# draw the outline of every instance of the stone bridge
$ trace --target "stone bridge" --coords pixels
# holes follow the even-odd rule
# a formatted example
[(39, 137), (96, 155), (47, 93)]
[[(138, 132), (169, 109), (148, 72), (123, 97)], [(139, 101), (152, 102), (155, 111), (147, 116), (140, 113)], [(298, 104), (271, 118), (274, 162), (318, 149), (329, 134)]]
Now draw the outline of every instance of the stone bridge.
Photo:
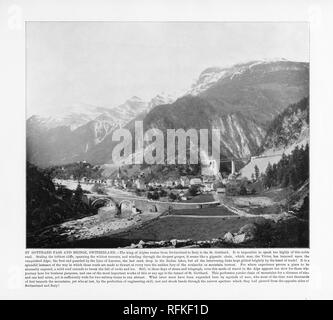
[(149, 200), (145, 198), (126, 196), (119, 196), (115, 197), (110, 195), (88, 194), (84, 194), (83, 201), (85, 202), (93, 208), (98, 209), (98, 214), (102, 216), (115, 216), (128, 217), (137, 213), (162, 213), (175, 210), (186, 209), (193, 209), (218, 206), (221, 202), (215, 201), (202, 203), (168, 202)]

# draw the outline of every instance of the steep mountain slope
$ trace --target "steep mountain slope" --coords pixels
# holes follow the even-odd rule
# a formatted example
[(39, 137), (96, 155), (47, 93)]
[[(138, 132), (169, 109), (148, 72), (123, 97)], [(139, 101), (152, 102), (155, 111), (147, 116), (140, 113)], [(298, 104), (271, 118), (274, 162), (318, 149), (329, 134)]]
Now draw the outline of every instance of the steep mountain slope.
[(240, 111), (245, 115), (247, 114), (255, 117), (257, 121), (264, 125), (290, 104), (295, 103), (304, 97), (308, 96), (309, 86), (309, 65), (306, 63), (281, 60), (279, 61), (255, 61), (243, 64), (236, 65), (228, 69), (223, 69), (221, 78), (206, 90), (198, 93), (199, 96), (208, 100), (212, 105), (226, 113), (231, 113), (236, 111)]
[(164, 92), (158, 94), (149, 101), (147, 110), (150, 110), (155, 107), (161, 105), (173, 103), (176, 99), (175, 97), (169, 94), (167, 94)]
[(74, 130), (79, 127), (93, 120), (101, 114), (110, 112), (110, 108), (107, 108), (96, 106), (81, 103), (66, 107), (63, 111), (63, 109), (58, 110), (58, 112), (52, 115), (46, 115), (48, 116), (40, 115), (34, 115), (35, 121), (39, 120), (38, 121), (38, 125), (46, 130), (58, 127), (70, 127), (71, 130)]
[[(132, 134), (134, 138), (134, 121), (143, 121), (143, 127), (144, 131), (153, 128), (159, 128), (163, 133), (166, 138), (167, 129), (182, 129), (186, 130), (192, 128), (197, 129), (199, 134), (199, 129), (208, 129), (209, 135), (209, 148), (211, 144), (211, 129), (220, 129), (220, 150), (223, 156), (234, 157), (241, 157), (248, 156), (254, 153), (262, 143), (265, 135), (265, 131), (255, 120), (248, 116), (244, 116), (240, 111), (232, 114), (224, 114), (215, 108), (207, 101), (199, 97), (186, 96), (179, 99), (171, 105), (160, 105), (156, 107), (148, 114), (143, 112), (125, 126)], [(104, 141), (97, 145), (86, 154), (85, 160), (102, 164), (112, 164), (112, 159), (111, 157), (114, 146), (119, 142), (112, 141), (112, 135), (109, 135)]]
[(220, 129), (221, 137), (221, 141), (220, 150), (223, 155), (228, 156), (242, 157), (252, 154), (257, 148), (264, 138), (265, 132), (261, 126), (257, 124), (255, 120), (248, 116), (244, 116), (241, 112), (229, 113), (225, 113), (213, 107), (211, 103), (200, 97), (186, 96), (177, 100), (174, 104), (165, 106), (156, 107), (153, 111), (148, 114), (144, 120), (144, 128), (160, 128), (164, 133), (168, 129), (172, 128), (177, 129), (182, 128), (186, 130), (191, 128), (198, 129), (208, 129), (209, 133), (213, 129)]
[(140, 98), (136, 96), (133, 96), (122, 104), (112, 109), (109, 113), (109, 115), (113, 117), (114, 119), (116, 118), (121, 125), (123, 125), (143, 111), (147, 109), (148, 105), (148, 103), (144, 101)]
[(212, 68), (205, 70), (201, 75), (190, 91), (191, 95), (187, 95), (179, 99), (172, 104), (157, 107), (150, 111), (144, 120), (144, 128), (157, 128), (163, 131), (173, 128), (220, 129), (221, 135), (221, 153), (225, 156), (241, 158), (254, 155), (263, 142), (269, 122), (278, 114), (291, 103), (295, 102), (308, 95), (308, 81), (309, 73), (308, 64), (281, 60), (276, 61), (257, 61), (222, 69)]
[(260, 172), (265, 172), (268, 165), (268, 163), (273, 164), (279, 162), (283, 153), (289, 154), (294, 150), (296, 146), (301, 147), (309, 143), (309, 98), (305, 98), (295, 104), (292, 104), (274, 119), (271, 123), (261, 146), (258, 151), (259, 155), (258, 157), (253, 157), (249, 163), (240, 171), (243, 176), (250, 178), (254, 171), (255, 164), (257, 165)]
[(143, 120), (145, 130), (152, 128), (157, 128), (163, 131), (174, 128), (219, 129), (221, 133), (221, 149), (222, 155), (230, 157), (247, 157), (254, 154), (262, 144), (270, 121), (285, 108), (290, 104), (298, 101), (308, 95), (309, 86), (308, 82), (309, 74), (309, 67), (307, 63), (279, 60), (277, 61), (255, 61), (236, 65), (230, 68), (210, 68), (205, 70), (186, 95), (176, 100), (167, 95), (158, 95), (149, 102), (145, 102), (135, 96), (116, 108), (102, 111), (98, 116), (73, 130), (70, 126), (57, 127), (46, 130), (42, 120), (37, 117), (30, 118), (27, 123), (28, 160), (42, 166), (65, 163), (80, 160), (86, 160), (95, 164), (110, 164), (112, 151), (117, 142), (112, 141), (112, 133), (116, 128), (125, 127), (133, 131), (135, 120)]
[(267, 154), (276, 150), (284, 150), (296, 144), (303, 144), (308, 142), (309, 136), (309, 98), (307, 97), (295, 104), (291, 105), (275, 118), (271, 123), (267, 132), (264, 142), (258, 151)]
[[(28, 161), (43, 167), (55, 164), (63, 164), (88, 159), (94, 163), (98, 162), (94, 159), (99, 156), (94, 154), (94, 147), (98, 145), (116, 129), (124, 126), (137, 116), (146, 113), (158, 104), (173, 101), (173, 99), (170, 95), (159, 94), (148, 102), (144, 101), (135, 95), (122, 104), (112, 109), (82, 105), (81, 110), (78, 106), (69, 108), (66, 113), (62, 113), (51, 117), (31, 116), (27, 121), (27, 151)], [(96, 149), (97, 154), (99, 149)]]

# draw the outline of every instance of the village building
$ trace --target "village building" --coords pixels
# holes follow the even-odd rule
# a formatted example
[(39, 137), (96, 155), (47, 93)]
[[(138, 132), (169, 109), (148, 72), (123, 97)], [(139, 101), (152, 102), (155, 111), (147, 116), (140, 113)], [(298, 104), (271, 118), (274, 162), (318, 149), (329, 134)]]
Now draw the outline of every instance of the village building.
[(118, 179), (114, 179), (113, 184), (115, 187), (120, 187), (121, 183), (122, 182)]
[(198, 177), (193, 177), (195, 178), (190, 179), (190, 185), (201, 185), (202, 183), (202, 179)]
[(156, 186), (156, 182), (150, 182), (146, 185), (149, 187), (155, 187)]
[(215, 159), (210, 159), (207, 164), (202, 164), (201, 169), (201, 175), (214, 176), (218, 174), (219, 172), (219, 166)]
[(174, 181), (170, 179), (166, 181), (165, 180), (164, 185), (167, 187), (173, 187), (175, 183), (174, 182)]
[(186, 192), (182, 191), (179, 193), (180, 200), (184, 200), (183, 201), (187, 200), (187, 196), (186, 198), (185, 193)]
[(188, 187), (190, 184), (190, 179), (186, 176), (181, 176), (180, 180), (180, 184), (184, 187)]
[(205, 192), (210, 192), (214, 190), (214, 183), (210, 182), (208, 183), (204, 183), (203, 185), (203, 189), (201, 189)]
[(121, 186), (124, 188), (126, 188), (126, 183), (125, 179), (121, 179)]
[(144, 190), (146, 189), (146, 185), (144, 180), (140, 178), (139, 178), (135, 180), (134, 183), (136, 188), (140, 190)]
[(222, 184), (226, 185), (228, 181), (228, 179), (227, 178), (223, 178), (222, 180)]
[(218, 187), (216, 190), (217, 193), (225, 193), (226, 192), (226, 188), (224, 187)]
[(112, 186), (113, 184), (113, 180), (111, 179), (106, 179), (106, 183), (108, 186)]

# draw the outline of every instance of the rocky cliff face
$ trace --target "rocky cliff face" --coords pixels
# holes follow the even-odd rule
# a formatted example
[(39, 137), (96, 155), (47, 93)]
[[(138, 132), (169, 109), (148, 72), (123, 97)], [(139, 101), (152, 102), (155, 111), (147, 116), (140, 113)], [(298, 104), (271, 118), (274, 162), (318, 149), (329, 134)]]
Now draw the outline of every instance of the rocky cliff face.
[(263, 143), (259, 151), (259, 152), (267, 154), (276, 151), (289, 149), (296, 145), (303, 145), (309, 142), (309, 98), (307, 97), (295, 104), (291, 105), (275, 118), (271, 123), (268, 129)]
[(256, 164), (261, 172), (265, 173), (268, 163), (273, 164), (280, 161), (283, 153), (290, 154), (297, 146), (300, 147), (304, 146), (309, 143), (309, 98), (305, 98), (294, 104), (292, 104), (276, 117), (270, 124), (267, 130), (267, 132), (257, 153), (259, 157), (253, 157), (249, 163), (245, 167), (241, 169), (241, 174), (249, 179), (253, 173)]
[(308, 95), (308, 83), (309, 71), (307, 63), (292, 62), (284, 60), (276, 61), (253, 61), (248, 63), (236, 65), (230, 68), (210, 68), (204, 71), (185, 96), (179, 99), (172, 104), (156, 107), (144, 119), (145, 129), (152, 128), (158, 128), (165, 132), (169, 128), (219, 129), (221, 136), (221, 155), (239, 158), (255, 155), (264, 141), (269, 123), (290, 104), (298, 101)]
[[(165, 133), (167, 129), (188, 129), (192, 128), (197, 129), (208, 129), (208, 133), (213, 129), (220, 129), (220, 139), (221, 143), (220, 148), (222, 154), (226, 156), (242, 157), (251, 155), (258, 147), (262, 142), (265, 135), (264, 127), (256, 122), (253, 118), (240, 112), (229, 113), (225, 113), (213, 107), (211, 103), (200, 97), (186, 96), (177, 100), (174, 104), (157, 107), (144, 118), (144, 126), (145, 130), (152, 128), (158, 128)], [(212, 143), (210, 138), (209, 143)]]

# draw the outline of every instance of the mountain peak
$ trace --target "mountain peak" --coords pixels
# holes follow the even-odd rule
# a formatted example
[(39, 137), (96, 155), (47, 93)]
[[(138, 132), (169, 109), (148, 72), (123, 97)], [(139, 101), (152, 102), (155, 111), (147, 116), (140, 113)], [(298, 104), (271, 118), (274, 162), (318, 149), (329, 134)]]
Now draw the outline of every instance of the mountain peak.
[(30, 117), (30, 121), (38, 122), (42, 126), (47, 129), (50, 129), (62, 126), (70, 127), (71, 130), (74, 130), (79, 127), (85, 124), (99, 116), (100, 114), (109, 112), (110, 109), (98, 106), (89, 105), (89, 104), (80, 103), (78, 104), (74, 104), (64, 109), (59, 108), (57, 113), (52, 114), (47, 116), (41, 115), (34, 115)]
[(139, 97), (135, 95), (133, 96), (129, 99), (127, 100), (130, 101), (137, 101), (142, 102), (143, 100)]
[(259, 69), (256, 68), (267, 68), (267, 72), (272, 71), (282, 70), (303, 68), (307, 63), (292, 61), (288, 60), (284, 58), (272, 58), (274, 59), (269, 59), (253, 60), (232, 65), (228, 67), (210, 67), (201, 72), (197, 80), (193, 83), (191, 87), (184, 95), (198, 95), (204, 92), (210, 88), (214, 85), (219, 81), (225, 78), (229, 78), (232, 79), (248, 71), (252, 72)]
[(159, 93), (151, 99), (148, 105), (148, 109), (151, 109), (159, 105), (169, 104), (173, 103), (176, 99), (175, 97), (170, 94), (168, 94), (164, 92), (161, 92)]
[(220, 67), (209, 67), (205, 69), (201, 72), (201, 73), (199, 77), (205, 74), (214, 73), (220, 72), (224, 69)]

